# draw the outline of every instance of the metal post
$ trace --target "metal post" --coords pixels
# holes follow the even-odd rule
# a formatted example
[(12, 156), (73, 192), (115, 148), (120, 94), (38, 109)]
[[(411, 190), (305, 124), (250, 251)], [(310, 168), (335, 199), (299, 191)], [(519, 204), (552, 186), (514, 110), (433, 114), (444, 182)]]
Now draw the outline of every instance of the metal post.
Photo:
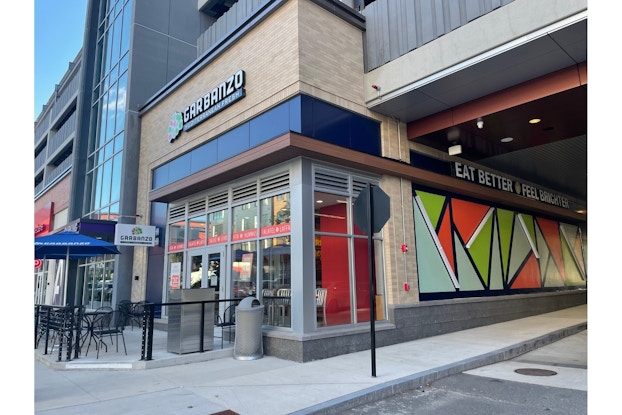
[(373, 227), (373, 199), (371, 185), (369, 182), (367, 186), (368, 191), (367, 210), (368, 236), (368, 260), (369, 274), (370, 296), (370, 321), (371, 355), (372, 377), (376, 377), (376, 364), (375, 341), (375, 312), (374, 277), (373, 279), (374, 271), (374, 264)]

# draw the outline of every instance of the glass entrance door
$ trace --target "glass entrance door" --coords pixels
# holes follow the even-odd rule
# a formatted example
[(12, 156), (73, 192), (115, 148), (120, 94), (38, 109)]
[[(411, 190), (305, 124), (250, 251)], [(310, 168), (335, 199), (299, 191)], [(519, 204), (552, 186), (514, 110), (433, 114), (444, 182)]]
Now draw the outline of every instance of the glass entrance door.
[(224, 249), (223, 247), (208, 247), (205, 257), (206, 257), (206, 269), (207, 287), (214, 288), (215, 290), (215, 298), (219, 299), (219, 293), (226, 293), (226, 281), (225, 274)]
[(187, 268), (183, 286), (182, 288), (206, 288), (208, 284), (206, 276), (207, 274), (204, 259), (204, 250), (201, 249), (188, 251)]

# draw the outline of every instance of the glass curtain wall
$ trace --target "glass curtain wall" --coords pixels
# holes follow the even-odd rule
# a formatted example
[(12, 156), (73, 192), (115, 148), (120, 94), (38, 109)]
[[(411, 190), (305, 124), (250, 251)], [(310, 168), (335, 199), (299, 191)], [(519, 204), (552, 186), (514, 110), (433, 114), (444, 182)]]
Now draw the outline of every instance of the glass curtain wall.
[(126, 97), (128, 77), (129, 49), (132, 6), (132, 0), (110, 0), (102, 2), (99, 20), (95, 68), (93, 83), (90, 133), (88, 144), (87, 175), (86, 181), (88, 190), (85, 194), (85, 216), (95, 219), (116, 219), (119, 214), (119, 203), (122, 173), (122, 162), (126, 108)]
[[(118, 218), (123, 164), (122, 159), (123, 155), (129, 56), (130, 35), (132, 18), (132, 0), (110, 0), (101, 2), (95, 58), (89, 133), (83, 216), (94, 219), (111, 220)], [(106, 295), (112, 292), (111, 286), (114, 257), (109, 255), (96, 258), (85, 267), (82, 276), (84, 280), (82, 298), (92, 306), (110, 302)]]

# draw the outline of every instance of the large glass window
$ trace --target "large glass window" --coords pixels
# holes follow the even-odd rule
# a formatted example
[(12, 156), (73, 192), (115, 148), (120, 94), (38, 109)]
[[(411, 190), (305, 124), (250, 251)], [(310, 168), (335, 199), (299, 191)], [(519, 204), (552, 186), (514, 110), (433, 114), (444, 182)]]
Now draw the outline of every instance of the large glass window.
[(168, 235), (168, 252), (175, 252), (180, 251), (184, 249), (185, 235), (185, 220), (182, 220), (169, 224)]
[(206, 245), (206, 215), (202, 215), (191, 218), (188, 222), (188, 248), (192, 248)]
[(255, 241), (250, 241), (231, 245), (232, 269), (231, 268), (232, 290), (233, 298), (242, 298), (256, 295), (257, 267), (257, 245)]
[(103, 306), (112, 306), (112, 296), (114, 280), (114, 256), (105, 255), (107, 256), (99, 257), (90, 260), (85, 264), (79, 265), (78, 280), (78, 289), (82, 289), (82, 303), (88, 309), (96, 309)]
[(247, 240), (257, 237), (257, 227), (258, 223), (257, 212), (257, 202), (253, 201), (237, 206), (233, 207), (233, 226), (231, 238), (232, 242)]
[(225, 209), (223, 209), (218, 211), (209, 213), (208, 218), (208, 245), (223, 243), (228, 241), (228, 211)]
[[(316, 302), (318, 307), (317, 320), (318, 326), (323, 325), (328, 326), (369, 321), (371, 308), (368, 236), (361, 232), (353, 223), (352, 207), (356, 198), (353, 190), (349, 190), (349, 195), (319, 191), (314, 192), (315, 251), (316, 267)], [(380, 294), (384, 292), (382, 283), (377, 283), (383, 281), (382, 267), (376, 267), (374, 286), (376, 306), (385, 307)], [(382, 245), (381, 234), (375, 234), (374, 238), (375, 254), (377, 258), (382, 255)], [(357, 182), (358, 187), (362, 186), (362, 182)], [(343, 190), (351, 189), (343, 185)], [(382, 261), (376, 261), (381, 265)]]

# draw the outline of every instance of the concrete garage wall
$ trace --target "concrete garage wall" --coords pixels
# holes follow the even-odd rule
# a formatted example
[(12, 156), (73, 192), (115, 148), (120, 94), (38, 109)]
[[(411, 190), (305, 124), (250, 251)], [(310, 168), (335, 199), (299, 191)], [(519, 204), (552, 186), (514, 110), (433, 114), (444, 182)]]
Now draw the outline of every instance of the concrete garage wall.
[[(376, 347), (380, 347), (448, 333), (546, 313), (580, 305), (587, 304), (587, 289), (564, 292), (503, 296), (492, 298), (481, 298), (432, 301), (413, 306), (398, 307), (389, 309), (389, 318), (395, 325), (380, 321), (376, 325)], [(302, 340), (287, 337), (276, 333), (268, 334), (264, 332), (264, 354), (298, 362), (306, 362), (370, 349), (369, 325), (362, 325), (356, 328), (343, 328), (339, 331), (321, 330), (317, 337)]]

